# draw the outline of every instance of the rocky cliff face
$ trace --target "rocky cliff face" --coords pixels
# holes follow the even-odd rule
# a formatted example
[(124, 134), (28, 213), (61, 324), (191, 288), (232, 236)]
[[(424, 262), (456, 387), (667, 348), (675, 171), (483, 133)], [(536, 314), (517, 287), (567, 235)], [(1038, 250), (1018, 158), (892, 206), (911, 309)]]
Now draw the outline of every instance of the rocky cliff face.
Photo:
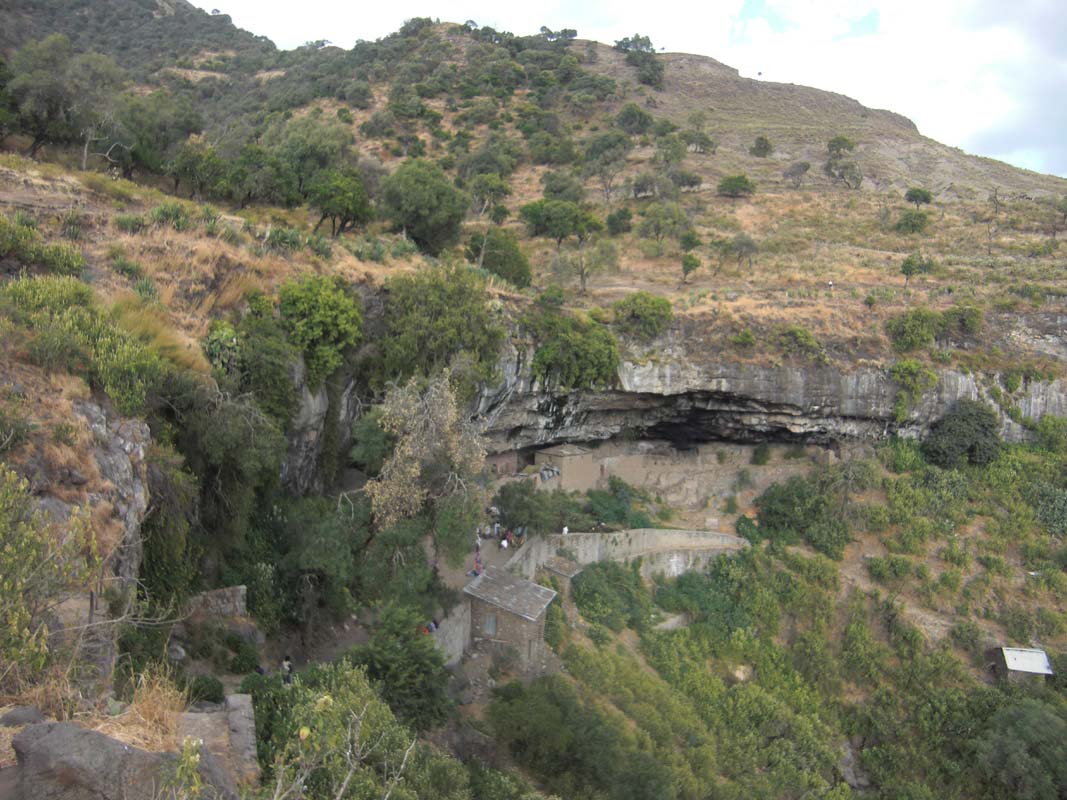
[[(499, 383), (485, 389), (477, 399), (476, 414), (484, 425), (491, 453), (571, 441), (596, 441), (620, 436), (668, 439), (682, 443), (723, 439), (741, 441), (773, 440), (824, 443), (845, 439), (876, 439), (892, 434), (919, 436), (960, 398), (981, 399), (993, 406), (986, 383), (975, 375), (949, 370), (940, 371), (937, 385), (913, 405), (905, 422), (895, 422), (894, 407), (898, 389), (885, 370), (866, 366), (850, 369), (804, 363), (775, 366), (761, 366), (708, 357), (708, 353), (691, 353), (668, 332), (652, 347), (623, 355), (616, 387), (610, 390), (558, 392), (533, 383), (529, 370), (533, 352), (510, 341), (501, 360)], [(1048, 413), (1067, 416), (1067, 381), (1031, 382), (1010, 397), (1025, 417), (1039, 418)], [(1026, 432), (1000, 409), (1003, 435), (1009, 440), (1020, 440)]]
[(292, 377), (298, 394), (298, 404), (287, 433), (288, 449), (281, 471), (281, 479), (286, 488), (299, 496), (324, 489), (320, 466), (329, 431), (332, 426), (337, 437), (336, 444), (342, 451), (348, 447), (351, 439), (350, 432), (359, 410), (355, 380), (349, 377), (338, 394), (335, 408), (331, 403), (330, 394), (325, 384), (313, 393), (305, 383), (303, 362), (298, 360)]

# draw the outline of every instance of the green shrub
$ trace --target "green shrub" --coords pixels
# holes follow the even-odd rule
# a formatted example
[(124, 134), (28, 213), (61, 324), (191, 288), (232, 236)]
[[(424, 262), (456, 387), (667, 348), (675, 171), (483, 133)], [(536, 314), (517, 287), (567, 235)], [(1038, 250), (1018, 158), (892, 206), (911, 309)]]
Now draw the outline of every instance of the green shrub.
[(234, 674), (241, 675), (253, 672), (260, 664), (259, 654), (254, 645), (242, 638), (238, 637), (237, 641), (227, 643), (235, 653), (229, 663), (228, 670)]
[(518, 288), (528, 287), (531, 281), (531, 270), (528, 260), (522, 251), (514, 234), (505, 229), (495, 226), (490, 228), (484, 233), (476, 232), (471, 235), (465, 253), (467, 260), (502, 278)]
[(126, 214), (117, 214), (113, 219), (114, 225), (121, 231), (130, 234), (136, 234), (140, 233), (148, 227), (149, 223), (144, 215)]
[(751, 464), (759, 466), (766, 465), (770, 460), (771, 452), (770, 445), (765, 442), (760, 442), (754, 449), (751, 456)]
[(736, 198), (753, 195), (756, 190), (756, 185), (745, 175), (734, 175), (725, 177), (719, 181), (717, 188), (718, 194), (724, 196), (732, 198)]
[(601, 624), (617, 632), (627, 627), (642, 629), (648, 624), (652, 609), (651, 596), (640, 575), (639, 564), (634, 564), (627, 567), (614, 562), (598, 562), (587, 566), (572, 582), (571, 591), (576, 607), (586, 620), (595, 624)]
[(298, 282), (290, 281), (282, 286), (279, 293), (279, 306), (282, 324), (293, 344), (302, 351), (307, 368), (307, 383), (314, 390), (341, 365), (343, 349), (356, 345), (362, 336), (362, 317), (359, 301), (350, 294), (342, 279), (323, 276), (308, 276)]
[[(149, 221), (156, 226), (169, 226), (178, 231), (188, 230), (192, 225), (184, 204), (177, 202), (165, 202), (149, 211)], [(137, 232), (132, 230), (128, 232)]]
[(937, 384), (937, 375), (933, 371), (914, 359), (902, 359), (894, 364), (890, 369), (889, 373), (890, 377), (899, 387), (895, 403), (894, 412), (896, 421), (902, 423), (906, 421), (908, 412), (912, 404), (921, 399), (923, 393)]
[(222, 682), (217, 678), (211, 675), (197, 675), (186, 682), (186, 693), (190, 703), (200, 702), (221, 703), (225, 702), (225, 691)]
[(730, 338), (731, 343), (737, 347), (747, 349), (754, 347), (756, 343), (756, 338), (752, 331), (748, 328), (744, 329)]
[(616, 325), (628, 335), (643, 339), (652, 339), (660, 335), (667, 327), (673, 318), (673, 312), (670, 301), (666, 298), (655, 296), (643, 291), (637, 291), (613, 304)]
[(983, 403), (966, 399), (958, 401), (946, 415), (933, 424), (922, 446), (923, 456), (932, 463), (945, 468), (957, 467), (967, 463), (983, 465), (992, 462), (998, 455), (1001, 445), (998, 420), (994, 411)]
[(754, 144), (750, 147), (749, 152), (751, 155), (762, 158), (770, 156), (773, 152), (773, 146), (770, 141), (766, 136), (761, 135), (756, 137)]
[(629, 208), (624, 206), (608, 214), (606, 218), (606, 224), (609, 235), (616, 236), (629, 232), (632, 228), (632, 213)]
[(901, 213), (899, 218), (895, 225), (895, 230), (900, 233), (909, 234), (915, 234), (922, 233), (927, 227), (929, 223), (929, 217), (927, 213), (919, 210), (906, 210)]
[(300, 231), (292, 228), (271, 227), (264, 238), (264, 244), (268, 250), (277, 251), (294, 252), (300, 249), (304, 246), (304, 238)]
[(907, 352), (933, 344), (935, 337), (941, 329), (942, 323), (942, 317), (937, 311), (917, 307), (889, 320), (886, 325), (887, 332), (894, 346), (898, 351)]
[(594, 388), (610, 386), (616, 381), (619, 361), (618, 347), (615, 338), (607, 328), (595, 322), (585, 323), (567, 314), (553, 314), (554, 320), (541, 326), (532, 366), (532, 377), (545, 383), (551, 382), (560, 389)]

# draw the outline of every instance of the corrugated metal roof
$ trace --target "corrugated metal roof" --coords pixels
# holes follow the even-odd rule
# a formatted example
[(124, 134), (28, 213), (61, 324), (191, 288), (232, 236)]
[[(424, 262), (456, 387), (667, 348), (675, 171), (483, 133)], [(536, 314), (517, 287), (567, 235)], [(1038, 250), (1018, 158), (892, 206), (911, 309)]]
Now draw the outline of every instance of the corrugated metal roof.
[(531, 621), (536, 621), (555, 597), (556, 591), (540, 586), (508, 572), (489, 567), (463, 589), (466, 594), (486, 602)]
[(1007, 668), (1012, 671), (1036, 674), (1054, 675), (1047, 653), (1041, 649), (1021, 648), (1010, 648), (1004, 647), (1002, 650)]

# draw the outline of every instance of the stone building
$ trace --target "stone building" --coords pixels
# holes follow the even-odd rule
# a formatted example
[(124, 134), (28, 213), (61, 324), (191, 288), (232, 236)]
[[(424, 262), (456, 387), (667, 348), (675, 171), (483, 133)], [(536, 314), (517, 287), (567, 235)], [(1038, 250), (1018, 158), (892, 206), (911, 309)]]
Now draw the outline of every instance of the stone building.
[(1001, 647), (994, 650), (994, 671), (999, 679), (1012, 682), (1019, 682), (1036, 680), (1043, 681), (1054, 674), (1047, 653), (1043, 650), (1031, 648), (1021, 648)]
[(572, 444), (564, 444), (539, 450), (534, 456), (535, 466), (543, 477), (542, 482), (548, 488), (558, 488), (568, 491), (584, 491), (595, 488), (602, 476), (600, 467), (595, 461), (592, 451)]
[(555, 591), (538, 585), (506, 571), (490, 567), (463, 589), (470, 600), (470, 644), (472, 648), (504, 649), (512, 648), (516, 651), (521, 668), (526, 672), (535, 672), (541, 669), (545, 656), (544, 628), (546, 610), (556, 595)]

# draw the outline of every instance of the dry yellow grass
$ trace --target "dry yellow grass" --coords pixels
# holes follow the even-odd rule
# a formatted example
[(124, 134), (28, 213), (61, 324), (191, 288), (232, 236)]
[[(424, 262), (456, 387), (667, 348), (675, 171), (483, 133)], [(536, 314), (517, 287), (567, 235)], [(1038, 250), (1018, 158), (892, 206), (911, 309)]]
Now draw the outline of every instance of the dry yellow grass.
[(87, 727), (115, 738), (125, 743), (151, 751), (164, 751), (174, 749), (178, 723), (178, 715), (187, 707), (187, 699), (184, 693), (178, 689), (168, 669), (161, 667), (153, 667), (138, 677), (132, 701), (118, 716), (95, 715), (80, 722)]

